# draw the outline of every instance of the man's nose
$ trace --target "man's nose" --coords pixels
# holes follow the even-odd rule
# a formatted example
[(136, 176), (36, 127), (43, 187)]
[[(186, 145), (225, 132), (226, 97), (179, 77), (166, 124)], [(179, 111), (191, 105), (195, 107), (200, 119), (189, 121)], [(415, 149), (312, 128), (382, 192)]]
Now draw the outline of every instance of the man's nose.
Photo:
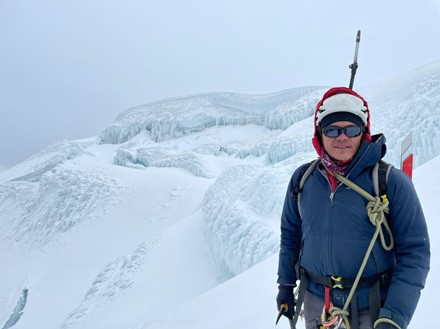
[(345, 133), (346, 132), (341, 132), (341, 134), (336, 138), (339, 140), (345, 140), (349, 138)]

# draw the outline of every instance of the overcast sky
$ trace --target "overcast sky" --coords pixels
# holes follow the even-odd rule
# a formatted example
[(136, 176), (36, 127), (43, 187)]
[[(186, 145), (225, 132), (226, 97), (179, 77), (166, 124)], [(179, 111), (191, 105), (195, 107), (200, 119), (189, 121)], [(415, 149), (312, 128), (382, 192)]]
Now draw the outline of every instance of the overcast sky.
[(125, 109), (155, 100), (204, 92), (219, 91), (266, 94), (290, 88), (311, 85), (347, 85), (350, 77), (348, 66), (353, 60), (356, 33), (359, 28), (362, 34), (355, 88), (389, 77), (440, 59), (440, 1), (381, 0), (359, 1), (229, 0), (0, 0), (0, 168), (15, 165), (47, 146), (62, 139), (76, 139), (94, 136), (113, 123), (116, 116)]

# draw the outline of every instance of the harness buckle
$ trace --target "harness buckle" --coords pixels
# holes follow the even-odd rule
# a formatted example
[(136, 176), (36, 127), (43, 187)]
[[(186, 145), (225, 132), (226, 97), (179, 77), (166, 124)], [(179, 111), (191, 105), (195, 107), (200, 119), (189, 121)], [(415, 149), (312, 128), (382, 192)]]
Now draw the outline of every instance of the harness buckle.
[(332, 279), (334, 283), (332, 287), (333, 288), (344, 289), (343, 284), (342, 286), (342, 282), (343, 278), (341, 276), (335, 277), (336, 276), (331, 276), (331, 280)]

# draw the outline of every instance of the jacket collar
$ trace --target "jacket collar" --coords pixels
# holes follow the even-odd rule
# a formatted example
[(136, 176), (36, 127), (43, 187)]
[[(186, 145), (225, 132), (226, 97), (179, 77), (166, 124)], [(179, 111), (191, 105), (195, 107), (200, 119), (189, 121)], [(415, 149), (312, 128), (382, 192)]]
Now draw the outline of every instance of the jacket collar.
[(357, 153), (356, 154), (347, 171), (347, 177), (355, 178), (366, 168), (374, 165), (378, 162), (385, 156), (386, 152), (386, 137), (382, 134), (378, 134), (373, 136), (371, 142), (364, 140), (361, 144)]

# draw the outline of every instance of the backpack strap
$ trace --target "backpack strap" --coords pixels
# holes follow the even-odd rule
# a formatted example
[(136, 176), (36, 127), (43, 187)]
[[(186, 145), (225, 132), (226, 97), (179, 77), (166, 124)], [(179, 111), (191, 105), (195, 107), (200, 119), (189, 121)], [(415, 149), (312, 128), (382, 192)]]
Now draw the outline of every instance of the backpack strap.
[(305, 183), (307, 179), (313, 171), (321, 161), (320, 158), (317, 159), (307, 164), (306, 170), (300, 176), (299, 182), (296, 187), (294, 191), (296, 197), (295, 198), (297, 202), (299, 215), (300, 215), (300, 219), (302, 219), (301, 206), (301, 196), (304, 186)]
[(382, 160), (375, 164), (372, 174), (373, 176), (373, 183), (375, 195), (381, 197), (385, 196), (386, 198), (387, 190), (387, 183), (389, 175), (390, 172), (393, 167), (394, 166)]

